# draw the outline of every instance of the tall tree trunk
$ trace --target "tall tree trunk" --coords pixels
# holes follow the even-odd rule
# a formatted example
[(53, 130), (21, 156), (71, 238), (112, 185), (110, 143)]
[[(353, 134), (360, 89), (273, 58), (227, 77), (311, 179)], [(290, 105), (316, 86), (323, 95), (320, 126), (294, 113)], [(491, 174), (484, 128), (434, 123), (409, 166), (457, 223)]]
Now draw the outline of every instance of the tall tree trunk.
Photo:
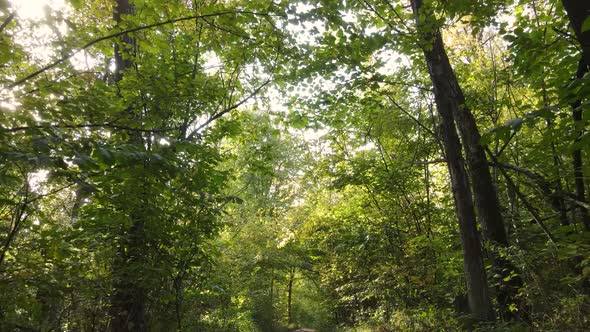
[[(501, 308), (503, 318), (512, 318), (512, 312), (507, 308), (512, 304), (519, 303), (517, 298), (518, 290), (522, 285), (522, 279), (518, 276), (510, 278), (508, 282), (502, 282), (516, 269), (510, 262), (497, 253), (496, 246), (508, 247), (508, 241), (498, 197), (484, 149), (480, 142), (481, 138), (475, 119), (467, 105), (464, 96), (451, 65), (445, 50), (440, 30), (436, 27), (431, 27), (434, 20), (430, 22), (420, 22), (420, 16), (417, 14), (418, 29), (422, 29), (421, 24), (426, 25), (427, 31), (421, 31), (428, 43), (424, 50), (426, 60), (433, 85), (436, 102), (442, 117), (441, 109), (446, 109), (452, 116), (460, 133), (465, 148), (475, 202), (484, 240), (491, 244), (490, 253), (495, 273), (500, 275), (499, 285), (496, 296)], [(433, 12), (422, 12), (425, 21), (432, 16)], [(521, 313), (526, 313), (524, 306), (520, 304), (519, 309)], [(421, 3), (421, 0), (415, 0), (414, 3)]]
[(422, 41), (430, 44), (423, 48), (430, 75), (433, 83), (436, 104), (440, 117), (440, 123), (441, 133), (449, 170), (457, 214), (459, 221), (459, 226), (464, 256), (464, 267), (467, 285), (469, 307), (471, 311), (479, 320), (493, 320), (493, 313), (483, 261), (483, 253), (479, 233), (476, 226), (476, 221), (468, 178), (465, 168), (461, 145), (456, 130), (453, 109), (458, 106), (450, 91), (443, 90), (449, 88), (448, 81), (455, 77), (444, 77), (448, 72), (444, 62), (450, 68), (438, 29), (427, 31), (429, 23), (428, 16), (423, 13), (419, 14), (422, 7), (422, 0), (411, 0), (412, 8), (414, 12), (418, 28), (422, 36)]
[[(581, 46), (582, 50), (582, 57), (579, 63), (576, 75), (577, 80), (582, 78), (588, 71), (590, 64), (590, 30), (582, 31), (582, 25), (586, 19), (590, 16), (590, 2), (581, 0), (562, 0), (562, 4), (566, 10), (570, 23)], [(573, 161), (574, 177), (576, 192), (576, 199), (582, 203), (587, 203), (585, 192), (585, 187), (583, 171), (582, 151), (578, 148), (573, 151)], [(572, 103), (573, 111), (573, 117), (576, 135), (579, 137), (583, 131), (582, 112), (579, 108), (582, 101), (582, 95), (577, 100)], [(578, 209), (579, 216), (582, 220), (587, 230), (590, 230), (590, 216), (587, 208), (579, 204)]]
[(182, 323), (183, 319), (183, 314), (182, 310), (183, 302), (183, 273), (179, 272), (174, 279), (173, 284), (175, 295), (175, 315), (177, 328), (177, 332), (181, 332), (183, 329)]
[[(546, 122), (549, 133), (551, 133), (551, 140), (550, 144), (551, 148), (553, 164), (556, 174), (555, 185), (555, 189), (558, 194), (556, 197), (550, 198), (552, 207), (559, 213), (559, 217), (561, 225), (566, 226), (570, 224), (569, 220), (567, 216), (567, 209), (563, 195), (562, 174), (562, 169), (563, 169), (561, 160), (558, 154), (553, 133), (553, 121), (549, 119)], [(547, 103), (544, 103), (544, 107), (551, 106)]]
[[(570, 23), (581, 46), (582, 50), (582, 56), (579, 62), (576, 74), (576, 79), (582, 78), (588, 71), (588, 65), (590, 65), (590, 30), (583, 32), (582, 27), (583, 22), (590, 14), (590, 5), (587, 1), (561, 0), (566, 10)], [(585, 195), (585, 187), (583, 171), (582, 151), (579, 148), (574, 150), (572, 154), (575, 186), (576, 190), (576, 199), (583, 203), (587, 203)], [(576, 136), (580, 136), (582, 129), (582, 110), (578, 109), (581, 106), (582, 96), (572, 103), (574, 124), (575, 128)], [(587, 230), (590, 229), (590, 216), (587, 209), (584, 206), (578, 205), (578, 215), (582, 220)]]
[[(110, 312), (111, 317), (110, 328), (112, 332), (122, 332), (133, 331), (140, 332), (148, 330), (145, 312), (146, 290), (142, 284), (141, 267), (144, 260), (145, 236), (144, 232), (145, 220), (137, 207), (132, 207), (133, 211), (130, 211), (131, 225), (128, 229), (122, 225), (116, 256), (113, 263), (113, 291)], [(134, 64), (130, 54), (130, 49), (133, 49), (134, 41), (129, 35), (125, 33), (114, 47), (114, 55), (116, 67), (114, 75), (115, 84), (123, 78), (124, 72)], [(122, 21), (122, 15), (132, 15), (134, 11), (133, 5), (127, 0), (117, 0), (114, 10), (114, 20), (118, 24)], [(131, 143), (140, 143), (141, 139), (137, 134), (132, 134)], [(145, 199), (145, 193), (142, 193), (140, 199)]]
[[(465, 98), (452, 68), (445, 50), (440, 30), (430, 26), (428, 31), (422, 32), (429, 44), (423, 49), (433, 85), (438, 108), (446, 107), (452, 115), (459, 131), (466, 151), (467, 161), (471, 175), (475, 203), (482, 228), (484, 239), (500, 245), (506, 246), (508, 242), (500, 207), (498, 196), (493, 182), (485, 152), (480, 142), (481, 137), (473, 115), (465, 102)], [(432, 13), (425, 13), (425, 22), (418, 22), (418, 26), (433, 24), (434, 20), (428, 21)], [(413, 0), (413, 3), (421, 3), (423, 0)]]
[(582, 48), (584, 64), (590, 67), (590, 30), (582, 31), (582, 25), (586, 19), (590, 16), (590, 2), (583, 0), (562, 0), (562, 4), (566, 10), (571, 25)]
[(274, 295), (275, 287), (274, 282), (275, 284), (274, 273), (274, 267), (271, 267), (271, 273), (270, 292), (270, 303), (269, 310), (271, 310), (271, 325), (274, 329), (275, 321), (274, 300), (275, 296)]
[(112, 332), (122, 332), (133, 331), (140, 332), (147, 331), (147, 323), (145, 315), (145, 302), (147, 298), (145, 289), (141, 282), (141, 271), (140, 267), (143, 260), (143, 253), (140, 248), (144, 247), (143, 230), (143, 222), (136, 220), (132, 220), (133, 224), (123, 237), (129, 236), (120, 240), (118, 253), (114, 261), (113, 272), (114, 278), (110, 312), (111, 316), (111, 322), (110, 324)]
[[(582, 203), (587, 203), (585, 191), (585, 185), (583, 169), (582, 152), (581, 148), (576, 148), (572, 153), (572, 160), (574, 175), (574, 180), (576, 192), (576, 199)], [(580, 108), (582, 101), (579, 97), (572, 104), (574, 127), (576, 139), (575, 137), (576, 142), (579, 140), (583, 133), (582, 110)], [(578, 208), (578, 216), (582, 221), (586, 229), (590, 231), (590, 215), (588, 209), (579, 203)], [(585, 63), (584, 57), (579, 62), (578, 68), (576, 74), (576, 79), (581, 79), (588, 71), (588, 67)]]
[(291, 268), (289, 272), (288, 291), (288, 306), (287, 308), (288, 320), (287, 322), (289, 326), (292, 322), (292, 303), (293, 285), (295, 274), (295, 268)]

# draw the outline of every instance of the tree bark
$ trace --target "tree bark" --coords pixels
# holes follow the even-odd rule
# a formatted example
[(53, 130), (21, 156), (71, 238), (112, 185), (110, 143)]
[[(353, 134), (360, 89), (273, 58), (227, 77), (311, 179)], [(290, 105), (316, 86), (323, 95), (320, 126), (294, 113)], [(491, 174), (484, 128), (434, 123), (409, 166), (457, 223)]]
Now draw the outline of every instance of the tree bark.
[[(580, 202), (587, 203), (585, 191), (585, 185), (583, 169), (582, 151), (581, 148), (576, 148), (572, 153), (572, 162), (574, 174), (574, 180), (576, 191), (576, 199)], [(582, 99), (580, 97), (572, 103), (572, 107), (575, 135), (575, 142), (578, 142), (583, 132), (583, 125), (582, 111), (580, 108)], [(579, 203), (577, 208), (578, 214), (587, 230), (590, 230), (590, 215), (588, 209)], [(583, 57), (579, 62), (579, 63), (576, 75), (576, 79), (580, 79), (588, 72), (588, 68)]]
[[(145, 234), (145, 221), (141, 211), (137, 211), (137, 207), (133, 207), (129, 214), (131, 225), (128, 229), (122, 225), (116, 256), (113, 263), (113, 293), (111, 299), (110, 317), (111, 316), (110, 328), (112, 332), (126, 332), (130, 331), (141, 332), (148, 330), (145, 309), (145, 304), (147, 297), (145, 287), (142, 283), (141, 268), (144, 262)], [(128, 34), (124, 34), (114, 46), (114, 55), (116, 67), (114, 74), (114, 80), (117, 84), (123, 77), (125, 70), (134, 65), (130, 55), (135, 42)], [(127, 0), (117, 0), (114, 10), (114, 20), (118, 25), (122, 20), (122, 15), (132, 15), (134, 11), (133, 5)], [(138, 143), (138, 133), (132, 133), (131, 143)], [(144, 199), (146, 195), (141, 195), (140, 199)]]
[(414, 12), (417, 26), (422, 37), (421, 42), (427, 43), (423, 49), (434, 90), (436, 104), (440, 117), (440, 129), (448, 165), (456, 210), (459, 221), (459, 227), (464, 256), (464, 268), (467, 284), (468, 299), (470, 311), (479, 320), (490, 320), (494, 318), (483, 260), (483, 253), (479, 233), (476, 226), (476, 220), (467, 173), (465, 168), (461, 145), (456, 130), (453, 109), (459, 106), (449, 88), (458, 88), (458, 84), (451, 84), (455, 75), (448, 76), (450, 67), (442, 42), (440, 33), (437, 29), (427, 28), (432, 23), (424, 13), (420, 13), (422, 6), (422, 0), (411, 0), (412, 8)]
[[(447, 108), (452, 115), (459, 131), (465, 148), (475, 202), (484, 240), (491, 244), (489, 253), (492, 261), (495, 274), (500, 274), (496, 296), (501, 308), (502, 318), (513, 318), (513, 312), (508, 309), (511, 304), (520, 303), (518, 299), (518, 289), (523, 285), (518, 273), (507, 282), (502, 282), (505, 278), (511, 275), (515, 268), (507, 259), (498, 254), (496, 246), (508, 247), (508, 240), (497, 192), (490, 171), (484, 148), (480, 143), (481, 137), (474, 117), (467, 105), (464, 96), (451, 65), (445, 50), (441, 34), (439, 29), (430, 25), (429, 30), (422, 33), (427, 35), (428, 44), (424, 51), (434, 89), (435, 97), (438, 108)], [(527, 319), (525, 307), (523, 303), (519, 308), (520, 319)], [(432, 16), (432, 13), (423, 13), (424, 17)]]
[(577, 39), (581, 45), (583, 56), (583, 62), (586, 66), (590, 66), (590, 30), (582, 32), (582, 25), (586, 19), (590, 16), (590, 2), (583, 0), (562, 0), (562, 3), (565, 9)]
[[(562, 3), (567, 13), (569, 20), (582, 49), (582, 57), (580, 60), (576, 74), (576, 79), (581, 79), (588, 71), (590, 64), (590, 30), (582, 31), (582, 25), (586, 19), (590, 16), (590, 2), (579, 0), (562, 0)], [(576, 199), (583, 203), (587, 203), (585, 192), (585, 187), (583, 170), (582, 151), (578, 148), (573, 151), (572, 155), (573, 159), (574, 179), (576, 191)], [(582, 115), (581, 104), (583, 96), (579, 96), (579, 98), (572, 103), (573, 113), (573, 118), (577, 140), (581, 136), (583, 129)], [(583, 222), (586, 229), (590, 231), (590, 217), (588, 209), (578, 203), (578, 213)]]
[[(475, 119), (469, 108), (466, 104), (464, 95), (460, 87), (445, 50), (440, 30), (436, 29), (431, 34), (429, 42), (431, 47), (425, 52), (426, 60), (428, 64), (430, 76), (434, 87), (435, 97), (437, 93), (452, 113), (465, 148), (475, 202), (484, 239), (503, 246), (507, 246), (508, 242), (503, 220), (499, 201), (495, 186), (493, 182), (485, 152), (480, 142), (481, 138)], [(440, 107), (438, 101), (436, 106)]]

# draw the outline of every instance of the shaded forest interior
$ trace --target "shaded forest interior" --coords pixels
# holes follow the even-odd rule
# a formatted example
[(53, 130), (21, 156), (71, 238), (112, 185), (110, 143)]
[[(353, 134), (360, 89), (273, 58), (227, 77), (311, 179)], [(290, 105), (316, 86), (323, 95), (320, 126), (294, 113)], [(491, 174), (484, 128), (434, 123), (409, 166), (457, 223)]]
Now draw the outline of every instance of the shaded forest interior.
[(586, 331), (590, 325), (590, 131), (590, 0), (362, 0), (356, 1), (298, 0), (14, 0), (0, 2), (0, 331), (262, 331)]

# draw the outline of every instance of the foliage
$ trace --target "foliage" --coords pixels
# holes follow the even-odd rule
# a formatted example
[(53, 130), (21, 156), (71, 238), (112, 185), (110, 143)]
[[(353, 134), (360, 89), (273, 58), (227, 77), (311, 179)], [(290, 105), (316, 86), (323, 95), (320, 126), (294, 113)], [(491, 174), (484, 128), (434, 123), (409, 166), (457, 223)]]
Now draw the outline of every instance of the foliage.
[[(560, 1), (425, 1), (433, 10), (432, 24), (419, 29), (441, 27), (448, 56), (483, 137), (509, 237), (509, 246), (498, 248), (485, 244), (488, 283), (497, 291), (512, 278), (523, 278), (515, 302), (506, 304), (518, 319), (508, 321), (497, 308), (497, 321), (476, 323), (467, 311), (462, 249), (434, 99), (411, 9), (402, 1), (147, 1), (133, 1), (133, 11), (113, 20), (116, 1), (71, 1), (64, 7), (47, 7), (42, 17), (27, 18), (14, 2), (0, 8), (0, 331), (79, 331), (112, 330), (121, 294), (138, 293), (148, 331), (285, 331), (303, 326), (321, 331), (455, 331), (583, 330), (589, 324), (590, 238), (582, 220), (588, 199), (577, 195), (574, 151), (582, 151), (582, 180), (588, 192), (588, 156), (589, 74), (575, 78), (581, 53)], [(496, 271), (491, 266), (498, 257), (511, 263), (515, 271)], [(122, 56), (127, 66), (117, 69), (115, 55)], [(572, 118), (573, 110), (582, 112), (581, 121)]]

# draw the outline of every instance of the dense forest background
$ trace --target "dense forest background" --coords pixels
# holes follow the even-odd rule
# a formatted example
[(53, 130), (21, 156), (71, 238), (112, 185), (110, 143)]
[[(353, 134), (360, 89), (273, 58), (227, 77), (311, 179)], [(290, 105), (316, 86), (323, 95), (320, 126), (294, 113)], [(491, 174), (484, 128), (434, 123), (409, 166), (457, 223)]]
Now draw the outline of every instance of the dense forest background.
[(590, 173), (588, 121), (590, 117), (590, 2), (583, 0), (358, 0), (251, 0), (96, 0), (38, 1), (0, 1), (0, 331), (283, 331), (303, 327), (324, 331), (582, 331), (590, 325)]

